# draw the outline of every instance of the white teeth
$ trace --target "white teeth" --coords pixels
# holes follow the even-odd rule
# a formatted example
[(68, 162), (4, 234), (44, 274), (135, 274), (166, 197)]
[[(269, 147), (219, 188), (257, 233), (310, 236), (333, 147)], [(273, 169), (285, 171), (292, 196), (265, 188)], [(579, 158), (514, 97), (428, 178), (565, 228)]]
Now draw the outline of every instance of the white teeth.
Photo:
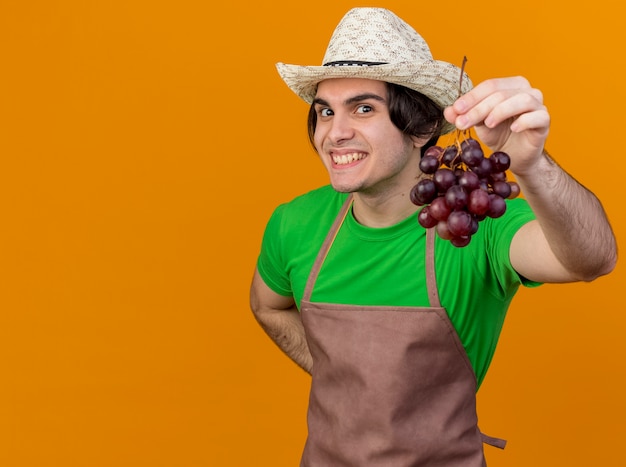
[(352, 153), (350, 154), (346, 154), (338, 156), (336, 155), (333, 156), (333, 160), (335, 164), (339, 165), (343, 165), (348, 164), (357, 160), (361, 160), (365, 157), (364, 154), (360, 153)]

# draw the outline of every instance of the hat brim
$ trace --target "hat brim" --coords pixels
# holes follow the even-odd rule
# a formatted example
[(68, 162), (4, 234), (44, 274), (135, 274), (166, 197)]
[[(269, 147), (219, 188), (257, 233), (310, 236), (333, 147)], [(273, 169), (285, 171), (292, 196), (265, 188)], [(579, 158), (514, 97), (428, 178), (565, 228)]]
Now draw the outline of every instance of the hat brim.
[[(443, 110), (454, 102), (459, 96), (472, 89), (472, 83), (465, 72), (461, 81), (461, 69), (454, 65), (446, 62), (433, 60), (417, 63), (402, 63), (362, 66), (304, 66), (281, 63), (276, 64), (278, 72), (283, 80), (292, 91), (310, 105), (316, 96), (317, 85), (323, 80), (337, 78), (357, 78), (377, 80), (400, 85), (417, 91), (431, 99)], [(442, 134), (448, 133), (456, 129), (453, 125), (444, 121)], [(462, 87), (459, 95), (459, 81)]]

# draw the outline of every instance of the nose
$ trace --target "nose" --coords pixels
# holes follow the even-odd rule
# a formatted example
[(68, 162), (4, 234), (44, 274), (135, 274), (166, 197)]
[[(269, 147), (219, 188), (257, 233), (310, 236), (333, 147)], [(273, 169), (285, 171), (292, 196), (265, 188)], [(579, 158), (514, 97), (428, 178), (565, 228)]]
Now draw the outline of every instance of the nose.
[(336, 145), (339, 145), (344, 142), (352, 139), (354, 135), (354, 128), (348, 114), (341, 112), (336, 112), (333, 116), (327, 136), (332, 143)]

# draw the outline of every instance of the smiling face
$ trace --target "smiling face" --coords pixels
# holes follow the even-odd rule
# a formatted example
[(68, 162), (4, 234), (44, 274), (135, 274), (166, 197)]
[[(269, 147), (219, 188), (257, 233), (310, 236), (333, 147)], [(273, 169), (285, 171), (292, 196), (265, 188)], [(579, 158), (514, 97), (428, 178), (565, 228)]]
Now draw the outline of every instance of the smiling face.
[(350, 192), (373, 196), (381, 196), (396, 193), (408, 193), (414, 184), (419, 171), (420, 148), (428, 138), (416, 138), (402, 133), (390, 120), (387, 99), (387, 88), (385, 82), (365, 79), (347, 79), (343, 78), (326, 80), (319, 83), (316, 96), (313, 104), (317, 119), (314, 135), (314, 144), (321, 159), (329, 173), (332, 186), (339, 192)]

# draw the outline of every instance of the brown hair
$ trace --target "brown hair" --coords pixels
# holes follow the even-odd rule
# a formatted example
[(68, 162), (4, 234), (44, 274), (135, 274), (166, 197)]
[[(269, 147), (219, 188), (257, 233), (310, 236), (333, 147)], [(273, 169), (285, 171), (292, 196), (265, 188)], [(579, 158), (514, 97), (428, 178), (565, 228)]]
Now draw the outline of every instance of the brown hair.
[[(390, 118), (393, 124), (404, 133), (412, 136), (423, 137), (432, 134), (432, 138), (421, 148), (422, 156), (427, 148), (437, 143), (443, 122), (443, 111), (431, 99), (416, 91), (400, 85), (390, 83), (386, 83), (388, 96), (388, 106)], [(307, 123), (309, 140), (314, 148), (314, 136), (317, 120), (317, 115), (313, 103), (309, 110)]]

